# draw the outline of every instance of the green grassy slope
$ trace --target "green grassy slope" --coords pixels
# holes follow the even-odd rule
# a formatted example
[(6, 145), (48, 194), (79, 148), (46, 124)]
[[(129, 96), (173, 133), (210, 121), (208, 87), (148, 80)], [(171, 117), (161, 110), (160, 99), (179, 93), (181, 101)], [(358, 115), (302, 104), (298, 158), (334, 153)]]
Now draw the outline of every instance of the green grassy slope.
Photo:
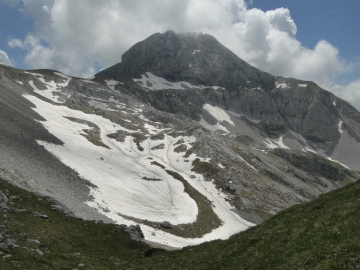
[[(58, 210), (52, 210), (51, 206), (55, 204), (52, 201), (25, 191), (11, 185), (0, 179), (0, 190), (10, 198), (7, 204), (10, 208), (6, 213), (0, 208), (0, 233), (3, 238), (0, 242), (6, 242), (9, 237), (20, 247), (14, 248), (0, 249), (0, 269), (73, 269), (77, 268), (88, 269), (126, 269), (135, 264), (137, 260), (142, 259), (148, 247), (142, 243), (131, 240), (127, 232), (125, 232), (118, 226), (81, 220), (68, 216)], [(34, 215), (34, 211), (49, 217), (45, 218)], [(29, 243), (28, 239), (38, 240), (40, 244)], [(45, 254), (41, 255), (29, 249), (38, 249)], [(19, 199), (11, 199), (11, 196), (19, 196)], [(9, 254), (12, 256), (5, 259), (1, 258)]]
[[(326, 194), (307, 204), (294, 206), (271, 218), (262, 224), (232, 237), (226, 241), (216, 241), (171, 252), (159, 251), (153, 252), (141, 243), (131, 241), (124, 231), (113, 225), (98, 224), (65, 216), (61, 212), (50, 209), (52, 203), (43, 198), (40, 202), (36, 196), (11, 186), (4, 181), (0, 181), (0, 190), (13, 195), (20, 195), (22, 201), (13, 203), (18, 208), (27, 208), (27, 212), (19, 213), (9, 209), (6, 220), (0, 218), (0, 234), (6, 225), (7, 234), (11, 235), (19, 246), (27, 245), (26, 238), (37, 239), (41, 242), (39, 249), (45, 252), (42, 256), (19, 247), (5, 252), (0, 255), (0, 269), (159, 269), (360, 269), (360, 182), (351, 184), (341, 189)], [(33, 216), (31, 211), (37, 211), (49, 215), (48, 220)], [(6, 254), (13, 255), (6, 259), (1, 259)]]

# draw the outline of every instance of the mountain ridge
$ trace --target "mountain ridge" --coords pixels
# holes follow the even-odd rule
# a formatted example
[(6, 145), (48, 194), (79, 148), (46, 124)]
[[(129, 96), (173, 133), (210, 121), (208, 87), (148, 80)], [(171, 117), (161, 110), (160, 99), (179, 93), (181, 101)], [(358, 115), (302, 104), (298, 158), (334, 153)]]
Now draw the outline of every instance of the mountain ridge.
[[(171, 30), (163, 34), (157, 33), (136, 44), (125, 53), (121, 62), (96, 74), (95, 78), (99, 80), (121, 77), (130, 80), (144, 76), (142, 81), (137, 80), (137, 83), (151, 83), (146, 77), (146, 71), (160, 78), (168, 79), (169, 83), (187, 81), (194, 85), (203, 85), (202, 90), (185, 89), (186, 95), (179, 93), (179, 98), (168, 97), (162, 104), (168, 104), (177, 103), (172, 108), (160, 107), (152, 101), (161, 98), (154, 90), (144, 94), (144, 98), (159, 109), (166, 110), (173, 113), (186, 112), (194, 119), (198, 119), (202, 106), (207, 102), (233, 112), (244, 115), (251, 119), (257, 119), (261, 122), (256, 126), (272, 137), (278, 137), (292, 130), (300, 134), (311, 141), (322, 144), (329, 142), (336, 144), (340, 137), (338, 122), (344, 118), (344, 127), (355, 140), (359, 141), (360, 128), (353, 128), (353, 120), (357, 123), (355, 127), (360, 123), (360, 113), (348, 103), (341, 100), (331, 93), (321, 88), (316, 83), (289, 78), (276, 77), (252, 67), (227, 49), (214, 38), (208, 35), (198, 34), (177, 34)], [(199, 72), (188, 65), (195, 57), (199, 57)], [(224, 90), (214, 89), (212, 85), (226, 88)], [(231, 72), (227, 72), (227, 66), (231, 67)], [(211, 56), (215, 61), (208, 60)], [(203, 49), (208, 45), (208, 51)], [(177, 94), (179, 91), (170, 91)], [(206, 83), (201, 79), (206, 78)], [(211, 48), (215, 47), (215, 53)], [(207, 59), (202, 63), (201, 59)], [(140, 85), (148, 89), (146, 85)], [(163, 92), (167, 90), (165, 85)], [(192, 46), (186, 44), (196, 44)], [(174, 42), (178, 45), (173, 46)]]

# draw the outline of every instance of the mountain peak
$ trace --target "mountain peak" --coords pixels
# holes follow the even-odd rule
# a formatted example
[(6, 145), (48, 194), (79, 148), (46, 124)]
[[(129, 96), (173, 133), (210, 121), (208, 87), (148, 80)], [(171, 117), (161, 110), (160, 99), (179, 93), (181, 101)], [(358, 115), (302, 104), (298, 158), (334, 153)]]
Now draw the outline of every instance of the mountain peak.
[(227, 88), (232, 88), (236, 89), (241, 85), (245, 85), (247, 81), (252, 81), (258, 86), (264, 89), (270, 89), (274, 86), (275, 77), (265, 72), (261, 71), (242, 60), (220, 43), (217, 39), (210, 35), (199, 33), (176, 33), (170, 30), (162, 34), (158, 33), (152, 35), (143, 41), (136, 44), (123, 54), (121, 63), (115, 65), (97, 74), (97, 78), (104, 79), (114, 79), (126, 77), (135, 78), (139, 78), (148, 71), (171, 82), (186, 81), (196, 85), (215, 85)]

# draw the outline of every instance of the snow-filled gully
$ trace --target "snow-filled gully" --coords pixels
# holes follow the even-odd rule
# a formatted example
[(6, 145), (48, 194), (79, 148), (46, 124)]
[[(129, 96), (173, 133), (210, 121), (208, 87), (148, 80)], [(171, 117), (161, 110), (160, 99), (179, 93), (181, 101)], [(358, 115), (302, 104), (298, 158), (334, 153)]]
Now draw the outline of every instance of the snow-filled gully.
[[(226, 196), (217, 189), (213, 183), (204, 181), (202, 176), (191, 171), (192, 161), (198, 158), (194, 153), (187, 158), (183, 158), (184, 152), (177, 153), (173, 150), (178, 146), (174, 145), (178, 140), (183, 139), (189, 150), (191, 143), (195, 141), (195, 137), (179, 136), (175, 138), (165, 134), (163, 139), (155, 140), (148, 138), (140, 143), (143, 151), (139, 150), (131, 135), (126, 137), (125, 142), (120, 142), (106, 136), (120, 130), (132, 133), (137, 132), (129, 130), (100, 116), (92, 114), (86, 114), (80, 111), (73, 110), (65, 106), (53, 105), (30, 95), (24, 95), (27, 99), (36, 105), (35, 111), (47, 120), (41, 123), (48, 129), (48, 131), (63, 141), (65, 145), (56, 145), (41, 141), (37, 142), (60, 159), (63, 163), (77, 171), (84, 178), (90, 181), (97, 188), (91, 188), (91, 194), (94, 199), (86, 203), (119, 224), (135, 224), (131, 220), (124, 218), (126, 216), (140, 220), (146, 220), (154, 222), (168, 221), (174, 225), (195, 223), (198, 213), (197, 203), (184, 191), (184, 184), (170, 176), (163, 168), (154, 165), (154, 161), (169, 170), (179, 173), (192, 187), (212, 202), (214, 212), (222, 222), (221, 226), (198, 238), (186, 238), (174, 235), (145, 225), (141, 225), (146, 240), (178, 248), (218, 239), (226, 239), (232, 235), (244, 230), (253, 225), (243, 219), (231, 210), (232, 206), (225, 200)], [(87, 140), (84, 136), (84, 129), (93, 129), (87, 125), (72, 121), (66, 117), (75, 118), (93, 123), (99, 127), (101, 141), (110, 148), (95, 145)], [(150, 131), (156, 128), (149, 124), (144, 126)], [(161, 144), (164, 144), (163, 148), (155, 148)], [(156, 181), (150, 181), (145, 179), (156, 179)], [(195, 174), (195, 179), (189, 176)]]

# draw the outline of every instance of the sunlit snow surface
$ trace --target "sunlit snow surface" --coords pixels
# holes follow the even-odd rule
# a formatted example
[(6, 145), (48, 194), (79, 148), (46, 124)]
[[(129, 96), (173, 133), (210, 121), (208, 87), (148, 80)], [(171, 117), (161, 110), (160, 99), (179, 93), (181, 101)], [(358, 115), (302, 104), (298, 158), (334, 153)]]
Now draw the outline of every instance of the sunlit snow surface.
[(285, 83), (281, 83), (275, 82), (276, 86), (276, 88), (290, 89), (288, 88), (290, 88), (289, 84)]
[(232, 120), (231, 120), (229, 115), (222, 109), (216, 106), (215, 107), (209, 104), (205, 104), (203, 107), (203, 109), (204, 109), (211, 115), (219, 122), (223, 122), (224, 121), (228, 123), (233, 126), (234, 126), (234, 124)]
[(124, 83), (114, 80), (105, 80), (105, 82), (110, 89), (115, 90), (115, 86), (118, 84), (122, 84)]
[[(30, 95), (25, 95), (27, 99), (36, 105), (35, 111), (46, 119), (43, 124), (50, 132), (64, 142), (64, 145), (56, 145), (41, 141), (37, 141), (50, 152), (57, 156), (61, 161), (75, 170), (97, 187), (91, 189), (91, 194), (94, 199), (86, 203), (95, 208), (100, 212), (120, 224), (135, 224), (124, 216), (128, 216), (143, 220), (147, 219), (151, 221), (160, 222), (165, 220), (175, 224), (181, 224), (195, 222), (198, 211), (196, 203), (189, 195), (185, 193), (183, 184), (172, 177), (159, 167), (151, 164), (154, 160), (168, 169), (178, 173), (196, 189), (210, 200), (214, 206), (213, 210), (223, 222), (221, 226), (200, 238), (182, 238), (141, 224), (145, 239), (150, 241), (175, 247), (183, 247), (217, 239), (226, 239), (232, 235), (244, 230), (253, 225), (247, 222), (231, 211), (232, 207), (226, 200), (226, 196), (217, 190), (213, 183), (204, 181), (202, 175), (196, 174), (196, 179), (189, 176), (195, 174), (191, 170), (193, 160), (197, 157), (193, 154), (185, 160), (182, 153), (176, 153), (174, 144), (181, 138), (190, 149), (190, 143), (195, 141), (194, 137), (179, 136), (176, 138), (166, 135), (163, 140), (152, 140), (148, 139), (141, 143), (145, 151), (139, 151), (132, 138), (127, 136), (124, 143), (119, 142), (106, 136), (119, 130), (123, 130), (129, 133), (134, 132), (97, 115), (88, 114), (65, 107), (50, 104)], [(98, 126), (100, 130), (102, 142), (107, 145), (110, 149), (92, 144), (82, 134), (84, 129), (89, 129), (89, 126), (71, 121), (64, 117), (70, 117), (88, 121)], [(153, 132), (158, 131), (149, 122), (145, 127)], [(164, 143), (164, 149), (151, 150), (154, 146)], [(153, 181), (144, 180), (145, 177), (159, 180)]]
[(161, 77), (159, 77), (155, 75), (150, 72), (146, 72), (145, 74), (141, 75), (141, 79), (133, 79), (134, 81), (143, 87), (149, 90), (163, 90), (167, 89), (180, 90), (190, 89), (194, 88), (198, 89), (211, 88), (216, 89), (225, 90), (225, 88), (217, 86), (212, 86), (196, 85), (196, 86), (184, 81), (176, 82), (171, 82)]
[(52, 101), (60, 103), (64, 103), (66, 100), (63, 98), (55, 94), (56, 93), (61, 93), (61, 89), (69, 85), (69, 83), (71, 79), (72, 78), (64, 74), (58, 72), (54, 72), (54, 74), (62, 78), (64, 82), (60, 83), (56, 83), (55, 81), (47, 81), (45, 80), (43, 75), (38, 73), (24, 72), (35, 76), (45, 85), (46, 89), (42, 90), (38, 89), (32, 80), (29, 81), (29, 84), (33, 89), (35, 93), (39, 94)]

